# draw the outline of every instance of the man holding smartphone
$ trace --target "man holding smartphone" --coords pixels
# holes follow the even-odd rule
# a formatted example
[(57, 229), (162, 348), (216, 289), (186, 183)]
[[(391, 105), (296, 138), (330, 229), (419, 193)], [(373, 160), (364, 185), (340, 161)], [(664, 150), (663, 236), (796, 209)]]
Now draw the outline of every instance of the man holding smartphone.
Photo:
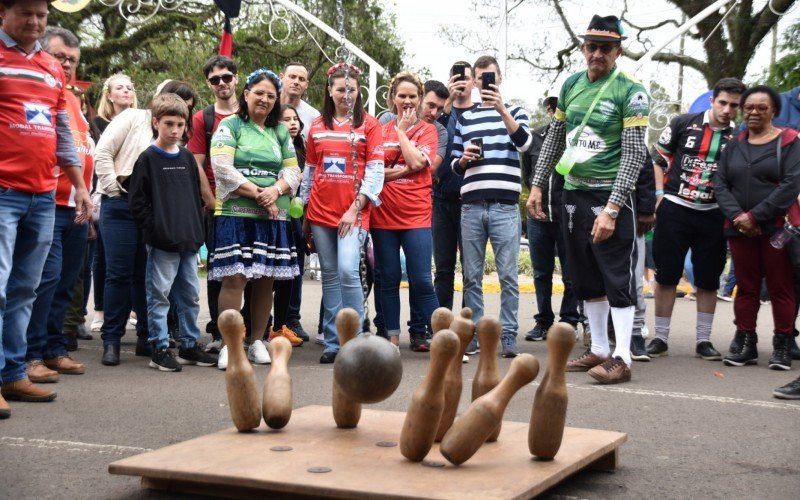
[[(461, 114), (455, 129), (451, 165), (454, 173), (464, 178), (460, 192), (462, 201), (461, 220), (465, 305), (473, 309), (473, 319), (476, 323), (483, 315), (483, 301), (482, 282), (487, 241), (491, 241), (501, 287), (501, 357), (515, 357), (518, 353), (517, 344), (519, 291), (518, 286), (518, 259), (520, 244), (520, 217), (518, 206), (521, 184), (519, 153), (527, 150), (533, 141), (528, 127), (529, 117), (522, 108), (504, 104), (499, 89), (503, 79), (497, 62), (492, 56), (480, 56), (474, 64), (475, 81), (481, 82), (481, 104)], [(466, 354), (478, 353), (477, 338), (473, 338)]]

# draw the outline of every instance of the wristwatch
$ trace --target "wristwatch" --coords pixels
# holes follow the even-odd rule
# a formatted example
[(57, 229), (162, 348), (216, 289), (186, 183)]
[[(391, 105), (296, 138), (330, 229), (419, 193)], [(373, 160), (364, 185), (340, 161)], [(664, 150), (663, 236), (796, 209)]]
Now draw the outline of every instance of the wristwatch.
[(283, 191), (280, 186), (276, 183), (272, 186), (276, 188), (279, 194), (279, 196), (281, 196), (283, 195)]
[(602, 211), (607, 214), (608, 214), (610, 218), (615, 220), (618, 216), (619, 215), (619, 211), (608, 207), (609, 206), (605, 206)]

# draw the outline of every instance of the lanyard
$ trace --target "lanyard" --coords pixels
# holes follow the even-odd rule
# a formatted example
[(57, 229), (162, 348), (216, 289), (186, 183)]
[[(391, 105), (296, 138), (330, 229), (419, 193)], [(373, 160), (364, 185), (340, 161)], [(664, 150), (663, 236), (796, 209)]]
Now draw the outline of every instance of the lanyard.
[(576, 146), (584, 128), (587, 124), (588, 120), (599, 101), (603, 96), (605, 92), (610, 85), (616, 78), (620, 72), (619, 68), (615, 68), (615, 70), (603, 85), (595, 97), (577, 130), (571, 142), (572, 147)]

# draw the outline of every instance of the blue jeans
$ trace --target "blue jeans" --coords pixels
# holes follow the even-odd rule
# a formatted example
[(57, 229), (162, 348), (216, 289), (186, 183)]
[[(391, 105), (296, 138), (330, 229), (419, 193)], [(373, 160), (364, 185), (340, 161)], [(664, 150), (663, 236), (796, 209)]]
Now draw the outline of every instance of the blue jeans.
[(167, 316), (170, 309), (170, 298), (176, 303), (179, 325), (179, 338), (181, 347), (185, 349), (194, 347), (200, 336), (197, 320), (200, 308), (199, 302), (200, 298), (199, 280), (197, 274), (197, 252), (170, 252), (147, 246), (146, 283), (147, 317), (149, 340), (157, 350), (169, 348), (169, 337), (167, 323)]
[(430, 319), (433, 312), (439, 305), (431, 279), (431, 265), (432, 249), (431, 230), (427, 228), (404, 230), (393, 230), (375, 229), (371, 231), (374, 244), (375, 258), (375, 266), (379, 275), (381, 308), (388, 335), (392, 336), (400, 334), (400, 300), (399, 289), (401, 278), (400, 247), (406, 257), (406, 268), (410, 290), (409, 294), (411, 313), (411, 323), (408, 332), (413, 336), (423, 336), (430, 328)]
[(55, 210), (55, 219), (52, 244), (49, 250), (37, 289), (27, 333), (28, 348), (26, 357), (27, 361), (57, 358), (67, 354), (67, 338), (62, 329), (66, 312), (71, 303), (74, 288), (82, 267), (88, 232), (88, 224), (74, 224), (75, 208), (57, 206)]
[[(440, 305), (449, 309), (453, 309), (454, 280), (456, 265), (457, 252), (461, 245), (461, 201), (450, 201), (433, 198), (432, 222), (433, 246), (435, 269), (434, 288)], [(461, 256), (463, 270), (463, 252)]]
[(323, 322), (324, 347), (323, 352), (338, 352), (340, 346), (335, 326), (335, 316), (343, 308), (348, 307), (357, 311), (362, 323), (364, 314), (363, 305), (363, 292), (359, 273), (361, 242), (361, 238), (365, 237), (365, 231), (360, 228), (343, 238), (338, 237), (338, 228), (330, 228), (311, 224), (311, 228), (315, 245), (320, 262), (322, 287), (322, 302), (324, 310)]
[[(724, 287), (723, 291), (724, 295), (731, 296), (733, 292), (736, 285), (735, 270), (733, 260), (732, 258), (730, 262), (729, 272), (726, 278)], [(790, 248), (790, 256), (792, 253), (791, 246)]]
[(54, 193), (31, 194), (0, 187), (0, 380), (0, 384), (13, 382), (25, 378), (27, 342), (25, 335), (43, 268), (52, 242), (55, 213)]
[(552, 290), (552, 279), (555, 266), (555, 257), (558, 256), (561, 267), (564, 293), (559, 312), (560, 320), (575, 325), (579, 322), (578, 303), (572, 289), (572, 282), (569, 276), (563, 236), (559, 221), (541, 221), (528, 218), (527, 223), (527, 233), (532, 264), (537, 306), (538, 313), (534, 315), (535, 322), (545, 327), (551, 326), (555, 319), (551, 304)]
[(461, 225), (464, 265), (464, 289), (465, 305), (473, 310), (473, 321), (477, 322), (484, 314), (482, 285), (487, 241), (491, 242), (501, 288), (501, 304), (500, 319), (502, 326), (502, 335), (516, 337), (518, 328), (519, 291), (518, 286), (518, 259), (520, 244), (520, 216), (518, 206), (498, 203), (464, 203), (462, 207)]
[(139, 320), (136, 326), (138, 340), (143, 343), (148, 340), (145, 289), (146, 252), (140, 233), (133, 220), (126, 197), (118, 197), (112, 198), (104, 197), (101, 206), (100, 222), (105, 253), (106, 275), (104, 293), (104, 320), (101, 337), (105, 345), (119, 344), (125, 332), (126, 325), (132, 306)]

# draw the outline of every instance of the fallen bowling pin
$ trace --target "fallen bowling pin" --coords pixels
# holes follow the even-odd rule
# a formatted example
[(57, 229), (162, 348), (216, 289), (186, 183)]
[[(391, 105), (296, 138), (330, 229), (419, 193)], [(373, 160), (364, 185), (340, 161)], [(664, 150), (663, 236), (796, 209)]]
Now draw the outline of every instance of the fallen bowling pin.
[(291, 417), (293, 406), (292, 381), (288, 369), (288, 362), (292, 352), (292, 344), (286, 337), (277, 337), (269, 342), (268, 348), (272, 363), (265, 380), (263, 392), (262, 407), (263, 416), (266, 423), (271, 429), (280, 429), (286, 426)]
[(567, 360), (575, 342), (575, 329), (567, 323), (560, 322), (551, 326), (547, 334), (548, 363), (542, 380), (536, 392), (531, 415), (528, 437), (529, 450), (534, 456), (544, 459), (552, 459), (557, 454), (562, 442), (568, 400), (565, 373)]
[(450, 364), (445, 375), (445, 401), (444, 406), (437, 430), (435, 441), (439, 443), (454, 421), (456, 416), (463, 386), (462, 377), (462, 358), (473, 336), (474, 326), (470, 319), (464, 317), (463, 311), (468, 311), (471, 318), (471, 312), (470, 308), (464, 308), (461, 315), (453, 318), (449, 329), (456, 333), (459, 338), (460, 346), (458, 354)]
[[(497, 349), (502, 331), (502, 326), (497, 317), (489, 316), (484, 316), (478, 321), (477, 331), (478, 340), (481, 348), (478, 365), (473, 379), (472, 390), (472, 402), (497, 387), (501, 380), (497, 359)], [(501, 423), (487, 438), (488, 443), (496, 441), (501, 431)]]
[(457, 335), (453, 331), (445, 329), (436, 333), (431, 341), (430, 360), (427, 374), (425, 378), (413, 394), (404, 422), (400, 437), (400, 450), (403, 456), (412, 461), (418, 462), (423, 460), (432, 447), (444, 405), (444, 375), (452, 361), (460, 351), (460, 341)]
[[(332, 392), (332, 407), (334, 419), (338, 428), (355, 428), (360, 420), (361, 412), (361, 403), (348, 398), (337, 383), (335, 371), (334, 373)], [(337, 313), (335, 320), (337, 332), (339, 338), (340, 348), (356, 336), (361, 325), (359, 314), (354, 309), (348, 308), (344, 308)]]
[(243, 349), (243, 342), (246, 332), (244, 321), (239, 311), (228, 309), (219, 314), (218, 321), (218, 328), (228, 349), (228, 364), (225, 374), (227, 396), (232, 419), (235, 426), (240, 432), (251, 430), (259, 427), (262, 414), (253, 367), (248, 360)]
[(535, 379), (539, 370), (539, 363), (531, 354), (522, 354), (513, 359), (505, 378), (493, 389), (473, 402), (464, 414), (458, 418), (443, 439), (440, 448), (441, 453), (447, 460), (456, 465), (460, 465), (473, 456), (502, 421), (503, 415), (510, 400), (517, 391)]
[(431, 322), (431, 327), (434, 334), (443, 329), (449, 328), (449, 327), (453, 320), (454, 316), (451, 310), (444, 307), (439, 307), (432, 313)]

